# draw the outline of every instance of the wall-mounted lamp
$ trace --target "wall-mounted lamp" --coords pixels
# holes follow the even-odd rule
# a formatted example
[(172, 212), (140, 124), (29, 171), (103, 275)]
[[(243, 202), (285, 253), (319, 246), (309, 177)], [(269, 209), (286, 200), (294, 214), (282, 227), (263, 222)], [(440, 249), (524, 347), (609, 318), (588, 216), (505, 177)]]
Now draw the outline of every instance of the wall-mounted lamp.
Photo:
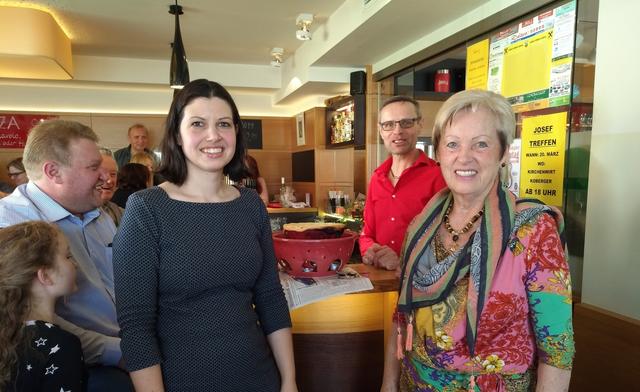
[(186, 55), (181, 35), (179, 21), (179, 15), (183, 13), (182, 6), (178, 5), (176, 0), (175, 5), (169, 5), (169, 13), (175, 16), (175, 29), (174, 40), (172, 44), (172, 53), (170, 69), (170, 86), (175, 89), (179, 89), (189, 82), (189, 73)]
[(296, 21), (297, 28), (296, 34), (296, 38), (300, 40), (311, 40), (311, 36), (310, 27), (313, 21), (313, 15), (308, 13), (302, 13), (297, 16)]
[(270, 61), (271, 66), (276, 67), (280, 67), (283, 61), (284, 50), (285, 49), (276, 47), (271, 50), (271, 63)]

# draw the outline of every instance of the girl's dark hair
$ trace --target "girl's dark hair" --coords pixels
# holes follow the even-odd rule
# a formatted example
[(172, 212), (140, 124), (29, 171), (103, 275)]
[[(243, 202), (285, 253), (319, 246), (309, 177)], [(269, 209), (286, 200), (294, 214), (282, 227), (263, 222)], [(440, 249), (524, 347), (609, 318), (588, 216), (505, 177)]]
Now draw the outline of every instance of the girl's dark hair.
[(41, 221), (30, 221), (0, 229), (0, 390), (4, 390), (18, 362), (18, 352), (25, 339), (25, 322), (31, 307), (31, 285), (40, 268), (53, 269), (55, 257), (59, 244), (60, 230), (52, 224)]
[(245, 174), (245, 165), (244, 160), (246, 149), (239, 113), (236, 104), (227, 90), (221, 85), (215, 82), (204, 79), (198, 79), (189, 83), (175, 95), (167, 116), (164, 135), (160, 145), (162, 156), (158, 172), (168, 181), (177, 185), (183, 184), (187, 177), (188, 172), (185, 156), (181, 146), (179, 145), (180, 125), (184, 112), (184, 108), (195, 99), (200, 97), (207, 98), (220, 98), (230, 106), (232, 113), (232, 120), (236, 130), (236, 145), (234, 154), (231, 161), (224, 168), (222, 172), (235, 182), (241, 180)]
[(148, 168), (144, 165), (137, 163), (127, 163), (118, 171), (118, 189), (136, 191), (146, 189), (150, 174)]

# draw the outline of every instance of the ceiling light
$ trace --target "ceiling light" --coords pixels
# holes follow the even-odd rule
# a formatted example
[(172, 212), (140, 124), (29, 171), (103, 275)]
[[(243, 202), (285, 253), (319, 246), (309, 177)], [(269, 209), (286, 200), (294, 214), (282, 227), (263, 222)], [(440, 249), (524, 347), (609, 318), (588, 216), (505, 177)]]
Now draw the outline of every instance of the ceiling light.
[(176, 0), (175, 5), (169, 5), (169, 13), (175, 16), (175, 27), (174, 40), (172, 44), (172, 53), (170, 69), (170, 86), (175, 89), (179, 89), (189, 82), (189, 73), (186, 55), (181, 35), (179, 21), (179, 15), (183, 13), (182, 6), (178, 5)]
[(310, 27), (313, 21), (313, 15), (308, 13), (299, 14), (296, 20), (296, 24), (298, 28), (296, 32), (296, 38), (300, 40), (311, 40), (311, 36)]
[(283, 60), (284, 50), (285, 49), (276, 47), (271, 50), (271, 66), (278, 67), (282, 64)]
[(7, 78), (46, 79), (68, 80), (72, 78), (73, 72), (71, 42), (67, 36), (50, 13), (37, 9), (7, 6), (0, 6), (0, 77)]

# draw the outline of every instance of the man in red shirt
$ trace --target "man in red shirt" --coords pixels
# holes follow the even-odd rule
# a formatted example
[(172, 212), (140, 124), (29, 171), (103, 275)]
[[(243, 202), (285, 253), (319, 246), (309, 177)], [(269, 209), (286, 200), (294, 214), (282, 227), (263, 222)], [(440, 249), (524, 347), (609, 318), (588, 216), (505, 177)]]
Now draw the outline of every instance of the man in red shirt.
[(391, 270), (396, 269), (400, 264), (399, 256), (408, 224), (419, 213), (434, 194), (446, 186), (439, 166), (422, 151), (416, 148), (417, 136), (423, 125), (422, 119), (418, 102), (409, 97), (395, 96), (386, 101), (380, 108), (378, 129), (386, 149), (391, 156), (374, 171), (369, 185), (364, 212), (364, 225), (359, 241), (363, 263)]

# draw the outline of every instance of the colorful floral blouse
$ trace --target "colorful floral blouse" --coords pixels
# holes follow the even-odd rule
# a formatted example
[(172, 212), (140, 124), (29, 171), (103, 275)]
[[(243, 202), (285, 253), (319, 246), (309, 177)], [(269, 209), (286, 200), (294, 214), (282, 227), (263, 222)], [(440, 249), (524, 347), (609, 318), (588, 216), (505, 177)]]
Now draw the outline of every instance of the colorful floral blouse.
[(555, 221), (548, 213), (541, 213), (519, 227), (511, 239), (495, 273), (487, 301), (480, 316), (475, 347), (475, 355), (471, 358), (466, 339), (466, 304), (469, 280), (468, 276), (459, 280), (446, 299), (438, 304), (417, 309), (414, 313), (414, 330), (412, 350), (406, 352), (402, 361), (400, 387), (401, 391), (528, 391), (534, 388), (538, 361), (562, 369), (571, 369), (574, 352), (572, 321), (571, 290), (569, 271)]

